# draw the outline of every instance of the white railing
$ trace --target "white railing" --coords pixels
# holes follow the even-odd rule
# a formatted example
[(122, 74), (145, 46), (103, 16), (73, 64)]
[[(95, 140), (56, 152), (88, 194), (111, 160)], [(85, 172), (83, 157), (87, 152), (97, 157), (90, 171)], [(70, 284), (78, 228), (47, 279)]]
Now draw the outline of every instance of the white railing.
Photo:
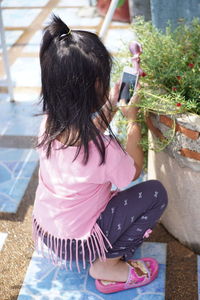
[(117, 7), (119, 0), (112, 0), (109, 7), (103, 23), (101, 29), (99, 33), (99, 37), (103, 39), (105, 35), (112, 20), (113, 15)]

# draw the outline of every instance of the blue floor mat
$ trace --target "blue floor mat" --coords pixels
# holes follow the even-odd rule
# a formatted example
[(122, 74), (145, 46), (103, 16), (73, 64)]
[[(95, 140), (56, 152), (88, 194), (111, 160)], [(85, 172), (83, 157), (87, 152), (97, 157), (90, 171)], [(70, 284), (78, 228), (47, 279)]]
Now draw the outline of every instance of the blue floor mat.
[(134, 258), (147, 257), (151, 257), (156, 258), (159, 263), (159, 275), (153, 282), (143, 287), (106, 295), (101, 293), (96, 290), (94, 280), (88, 274), (88, 264), (86, 269), (79, 274), (74, 266), (74, 271), (67, 271), (54, 266), (46, 259), (34, 252), (25, 277), (23, 285), (18, 296), (18, 300), (64, 300), (105, 300), (109, 299), (118, 300), (124, 299), (131, 300), (165, 300), (165, 284), (166, 262), (166, 243), (152, 243), (146, 242), (134, 253)]
[(35, 150), (31, 149), (26, 149), (4, 148), (0, 148), (0, 212), (14, 213), (16, 212), (21, 200), (28, 185), (29, 181), (38, 162), (38, 155)]
[(40, 108), (36, 101), (34, 102), (15, 102), (13, 103), (8, 101), (2, 100), (0, 103), (0, 135), (4, 135), (25, 136), (37, 136), (42, 118), (33, 115), (40, 112)]

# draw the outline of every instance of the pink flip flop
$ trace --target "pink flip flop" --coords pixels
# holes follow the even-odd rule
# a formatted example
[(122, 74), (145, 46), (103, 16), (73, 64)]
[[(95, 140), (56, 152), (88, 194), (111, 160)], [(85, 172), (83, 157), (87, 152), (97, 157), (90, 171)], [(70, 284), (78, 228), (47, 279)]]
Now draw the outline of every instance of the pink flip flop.
[(129, 273), (128, 278), (126, 282), (116, 282), (100, 280), (95, 280), (96, 289), (103, 293), (112, 293), (133, 288), (135, 288), (148, 284), (156, 278), (158, 274), (158, 263), (155, 259), (151, 258), (141, 258), (143, 259), (131, 260), (128, 262), (129, 266)]

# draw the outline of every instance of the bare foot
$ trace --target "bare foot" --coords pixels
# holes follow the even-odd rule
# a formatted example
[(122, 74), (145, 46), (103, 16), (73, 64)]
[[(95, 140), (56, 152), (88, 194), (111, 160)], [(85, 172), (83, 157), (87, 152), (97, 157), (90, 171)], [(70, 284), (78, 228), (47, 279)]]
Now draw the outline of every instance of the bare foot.
[(116, 259), (108, 259), (104, 262), (99, 261), (99, 259), (96, 260), (90, 268), (89, 271), (90, 276), (96, 279), (108, 281), (126, 282), (128, 277), (129, 267), (127, 263), (118, 258)]

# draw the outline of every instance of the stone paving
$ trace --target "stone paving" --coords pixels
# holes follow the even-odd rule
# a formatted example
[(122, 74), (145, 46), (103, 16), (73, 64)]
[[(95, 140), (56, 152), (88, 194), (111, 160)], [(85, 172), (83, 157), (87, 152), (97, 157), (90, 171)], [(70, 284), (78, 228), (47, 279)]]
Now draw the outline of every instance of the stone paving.
[[(197, 278), (200, 278), (200, 257), (182, 245), (167, 233), (161, 225), (157, 226), (151, 238), (138, 249), (134, 257), (146, 256), (152, 256), (157, 258), (160, 264), (160, 272), (158, 278), (151, 284), (142, 288), (105, 296), (96, 291), (93, 279), (89, 277), (86, 269), (81, 275), (56, 268), (34, 252), (31, 239), (31, 213), (37, 179), (37, 170), (38, 158), (30, 139), (37, 135), (41, 118), (33, 115), (39, 112), (40, 72), (38, 55), (43, 26), (48, 22), (52, 12), (58, 14), (71, 28), (89, 30), (96, 33), (100, 31), (103, 20), (87, 0), (2, 0), (2, 9), (7, 45), (11, 67), (11, 73), (14, 84), (15, 103), (9, 103), (5, 88), (0, 89), (0, 251), (0, 264), (2, 271), (0, 299), (5, 300), (65, 299), (70, 300), (74, 299), (85, 300), (105, 299), (164, 300), (196, 300), (200, 295), (200, 286), (197, 282)], [(133, 33), (129, 28), (129, 24), (117, 22), (112, 22), (106, 35), (104, 41), (107, 48), (114, 55), (124, 43), (128, 43), (135, 38)], [(0, 79), (4, 77), (3, 67), (0, 60)], [(145, 179), (143, 175), (135, 184)]]

